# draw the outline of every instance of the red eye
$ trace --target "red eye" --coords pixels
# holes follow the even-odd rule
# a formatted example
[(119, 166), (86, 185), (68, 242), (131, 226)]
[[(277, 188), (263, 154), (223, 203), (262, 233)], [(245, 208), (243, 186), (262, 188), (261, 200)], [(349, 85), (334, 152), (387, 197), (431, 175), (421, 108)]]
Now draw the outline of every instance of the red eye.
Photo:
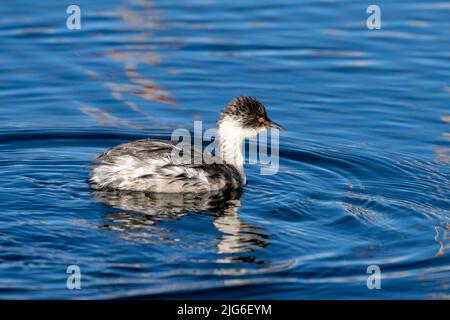
[(263, 123), (264, 122), (264, 118), (261, 117), (256, 120), (260, 123)]

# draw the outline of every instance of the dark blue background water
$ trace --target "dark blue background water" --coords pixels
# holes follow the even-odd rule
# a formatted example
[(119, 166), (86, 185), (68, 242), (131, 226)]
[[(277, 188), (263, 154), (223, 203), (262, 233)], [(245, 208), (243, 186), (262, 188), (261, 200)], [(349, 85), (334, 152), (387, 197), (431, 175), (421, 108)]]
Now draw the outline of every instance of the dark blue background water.
[[(450, 290), (449, 217), (450, 107), (450, 4), (444, 1), (377, 1), (382, 13), (382, 30), (366, 29), (366, 1), (226, 1), (202, 0), (188, 1), (75, 1), (81, 8), (82, 30), (66, 30), (66, 2), (45, 0), (37, 1), (5, 0), (0, 7), (0, 298), (61, 298), (65, 299), (145, 297), (186, 298), (266, 298), (289, 299), (345, 298), (448, 299)], [(189, 211), (179, 215), (149, 216), (129, 206), (107, 205), (93, 195), (85, 181), (91, 163), (100, 152), (119, 143), (145, 137), (169, 137), (172, 129), (193, 126), (193, 119), (202, 120), (205, 128), (213, 126), (223, 105), (235, 95), (256, 95), (267, 107), (272, 118), (285, 126), (286, 132), (281, 137), (279, 174), (262, 177), (257, 166), (247, 165), (248, 187), (231, 215)], [(66, 289), (67, 265), (79, 265), (82, 273), (82, 290)], [(382, 290), (368, 290), (366, 268), (374, 263), (382, 269)]]

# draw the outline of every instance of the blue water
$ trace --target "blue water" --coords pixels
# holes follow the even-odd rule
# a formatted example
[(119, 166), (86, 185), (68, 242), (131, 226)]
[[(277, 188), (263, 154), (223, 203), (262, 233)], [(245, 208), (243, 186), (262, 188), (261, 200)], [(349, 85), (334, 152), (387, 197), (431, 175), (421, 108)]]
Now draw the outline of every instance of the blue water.
[[(450, 299), (450, 107), (450, 4), (444, 1), (376, 1), (381, 8), (382, 30), (366, 29), (366, 1), (235, 1), (216, 0), (166, 1), (159, 0), (75, 1), (81, 8), (82, 30), (66, 30), (66, 4), (55, 0), (28, 1), (7, 0), (0, 8), (0, 298), (15, 299), (157, 298), (372, 299)], [(92, 162), (99, 153), (121, 142), (148, 137), (169, 138), (173, 128), (192, 128), (194, 120), (202, 120), (204, 129), (213, 127), (221, 109), (234, 95), (255, 95), (265, 104), (271, 117), (287, 129), (280, 139), (280, 166), (277, 175), (260, 175), (258, 165), (246, 165), (248, 184), (243, 194), (202, 209), (198, 199), (155, 199), (131, 195), (120, 197), (92, 193), (86, 181)], [(367, 266), (378, 265), (382, 274), (380, 291), (367, 289)], [(78, 265), (81, 271), (81, 290), (67, 290), (67, 266)]]

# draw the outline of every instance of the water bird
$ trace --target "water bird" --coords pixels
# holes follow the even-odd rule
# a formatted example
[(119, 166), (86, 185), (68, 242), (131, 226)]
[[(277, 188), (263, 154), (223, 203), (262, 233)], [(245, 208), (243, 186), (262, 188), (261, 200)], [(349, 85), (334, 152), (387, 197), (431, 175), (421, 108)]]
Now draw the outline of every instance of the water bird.
[(202, 159), (201, 163), (189, 162), (180, 162), (180, 158), (174, 156), (181, 151), (178, 141), (173, 141), (154, 139), (143, 139), (121, 144), (101, 154), (93, 165), (93, 169), (88, 180), (93, 190), (116, 190), (139, 191), (159, 193), (199, 193), (239, 189), (246, 184), (246, 177), (244, 171), (244, 160), (242, 147), (245, 139), (254, 137), (258, 132), (269, 129), (283, 130), (283, 128), (268, 117), (265, 106), (255, 98), (246, 96), (239, 96), (230, 101), (223, 110), (216, 125), (219, 150), (217, 157), (193, 145), (190, 146), (192, 160), (196, 156)]

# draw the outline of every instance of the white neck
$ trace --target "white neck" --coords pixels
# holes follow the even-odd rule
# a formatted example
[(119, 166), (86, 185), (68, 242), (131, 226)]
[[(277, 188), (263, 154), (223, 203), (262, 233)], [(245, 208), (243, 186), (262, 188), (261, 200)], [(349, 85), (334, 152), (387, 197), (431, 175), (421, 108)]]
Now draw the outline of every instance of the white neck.
[(246, 183), (246, 179), (244, 171), (243, 144), (244, 140), (248, 133), (247, 130), (243, 129), (236, 121), (230, 118), (226, 118), (221, 120), (218, 124), (217, 131), (219, 144), (220, 154), (221, 158), (223, 159), (225, 164), (232, 165), (240, 174), (242, 183), (245, 184)]

